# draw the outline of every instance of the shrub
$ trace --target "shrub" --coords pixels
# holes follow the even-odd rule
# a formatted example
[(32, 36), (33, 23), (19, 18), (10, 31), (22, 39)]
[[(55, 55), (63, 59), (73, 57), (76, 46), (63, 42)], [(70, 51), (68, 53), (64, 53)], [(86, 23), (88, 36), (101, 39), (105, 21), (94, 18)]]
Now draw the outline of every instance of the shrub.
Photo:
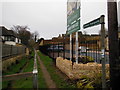
[(83, 76), (82, 75), (80, 79), (77, 83), (77, 87), (82, 89), (93, 88), (95, 88), (93, 86), (90, 78), (84, 75)]
[(94, 58), (93, 58), (89, 56), (82, 56), (80, 57), (79, 58), (79, 64), (80, 62), (84, 64), (85, 64), (89, 62), (94, 62)]

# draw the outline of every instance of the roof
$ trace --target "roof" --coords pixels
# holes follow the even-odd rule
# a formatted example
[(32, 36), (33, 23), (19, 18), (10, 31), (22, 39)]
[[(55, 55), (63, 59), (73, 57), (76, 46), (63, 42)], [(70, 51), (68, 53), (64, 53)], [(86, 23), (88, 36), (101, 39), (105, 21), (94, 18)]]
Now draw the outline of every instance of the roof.
[(12, 36), (17, 37), (17, 36), (14, 32), (14, 31), (6, 29), (4, 26), (0, 26), (0, 30), (2, 31), (2, 36)]

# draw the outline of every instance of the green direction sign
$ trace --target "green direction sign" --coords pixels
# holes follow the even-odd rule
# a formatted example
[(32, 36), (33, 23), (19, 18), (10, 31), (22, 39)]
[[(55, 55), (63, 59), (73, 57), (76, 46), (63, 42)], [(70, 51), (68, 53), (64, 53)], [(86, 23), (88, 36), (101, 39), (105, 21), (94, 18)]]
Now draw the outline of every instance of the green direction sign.
[(72, 34), (72, 33), (77, 31), (80, 30), (80, 9), (81, 8), (77, 9), (74, 13), (69, 16), (68, 15), (67, 22), (67, 34)]
[(90, 27), (95, 26), (100, 24), (100, 18), (96, 19), (88, 23), (83, 25), (83, 27), (84, 29)]
[(77, 9), (76, 11), (69, 16), (68, 15), (67, 21), (67, 25), (69, 25), (73, 22), (79, 18), (80, 18), (80, 9)]
[(69, 26), (68, 28), (67, 26), (67, 34), (72, 34), (72, 33), (77, 31), (80, 30), (80, 20), (77, 21)]
[(80, 30), (80, 0), (74, 0), (72, 1), (68, 0), (67, 3), (67, 32), (65, 33), (69, 34), (73, 34), (72, 33), (77, 31)]

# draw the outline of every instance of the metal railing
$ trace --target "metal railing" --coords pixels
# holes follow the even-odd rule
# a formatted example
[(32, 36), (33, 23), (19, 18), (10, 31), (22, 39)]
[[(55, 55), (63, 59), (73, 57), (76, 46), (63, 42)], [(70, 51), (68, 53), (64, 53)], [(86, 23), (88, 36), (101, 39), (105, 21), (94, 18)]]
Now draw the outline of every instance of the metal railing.
[[(88, 59), (92, 60), (97, 63), (101, 63), (101, 48), (99, 40), (96, 40), (92, 39), (90, 40), (81, 40), (79, 43), (79, 47), (78, 54), (79, 60), (80, 62), (80, 58), (86, 58), (86, 60)], [(43, 49), (43, 47), (40, 47), (40, 50), (45, 52), (45, 54), (46, 54), (52, 58), (55, 59), (60, 56), (61, 57), (68, 59), (70, 59), (70, 50), (69, 46), (70, 47), (69, 43), (65, 42), (61, 43), (57, 42), (59, 43), (49, 45), (48, 47), (46, 44), (46, 48), (48, 49)], [(105, 54), (105, 58), (107, 65), (109, 62), (109, 52), (106, 51)], [(74, 48), (72, 52), (73, 56), (73, 61), (75, 61), (75, 47), (72, 48)], [(60, 49), (60, 47), (61, 46), (64, 48)], [(89, 38), (92, 38), (90, 35)], [(73, 45), (75, 46), (75, 42)], [(53, 43), (55, 43), (54, 40)]]
[(33, 74), (33, 88), (37, 90), (38, 90), (38, 73), (37, 64), (36, 51), (34, 49), (35, 52), (34, 61)]

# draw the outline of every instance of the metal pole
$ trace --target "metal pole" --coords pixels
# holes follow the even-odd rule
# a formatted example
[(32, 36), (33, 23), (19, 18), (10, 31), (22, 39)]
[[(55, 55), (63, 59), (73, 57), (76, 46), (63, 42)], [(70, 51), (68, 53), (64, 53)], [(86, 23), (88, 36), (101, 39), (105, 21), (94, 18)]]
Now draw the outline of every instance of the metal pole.
[(54, 58), (54, 41), (53, 43), (53, 60)]
[(72, 61), (72, 34), (70, 34), (70, 61)]
[(85, 43), (86, 47), (85, 50), (86, 56), (86, 60), (85, 60), (87, 63), (87, 38), (86, 40), (87, 37), (85, 33), (86, 38), (85, 39)]
[(74, 45), (74, 41), (72, 36), (72, 66), (74, 62), (74, 55), (73, 57), (74, 53), (74, 49), (73, 51)]
[(65, 34), (63, 37), (63, 49), (64, 47), (63, 53), (63, 57), (65, 60)]
[(96, 59), (95, 62), (97, 63), (97, 39), (95, 45), (96, 43), (96, 53), (95, 51), (96, 55)]
[(76, 32), (76, 64), (78, 64), (78, 45), (79, 47), (78, 42), (78, 32)]
[(58, 58), (59, 56), (59, 41), (58, 43)]
[(101, 50), (102, 54), (101, 52), (102, 62), (102, 88), (105, 89), (106, 87), (106, 76), (105, 63), (105, 30), (104, 23), (105, 25), (104, 21), (104, 17), (106, 16), (102, 15), (100, 18), (101, 26)]
[(64, 36), (64, 58), (66, 58), (65, 51), (65, 44), (66, 36)]

